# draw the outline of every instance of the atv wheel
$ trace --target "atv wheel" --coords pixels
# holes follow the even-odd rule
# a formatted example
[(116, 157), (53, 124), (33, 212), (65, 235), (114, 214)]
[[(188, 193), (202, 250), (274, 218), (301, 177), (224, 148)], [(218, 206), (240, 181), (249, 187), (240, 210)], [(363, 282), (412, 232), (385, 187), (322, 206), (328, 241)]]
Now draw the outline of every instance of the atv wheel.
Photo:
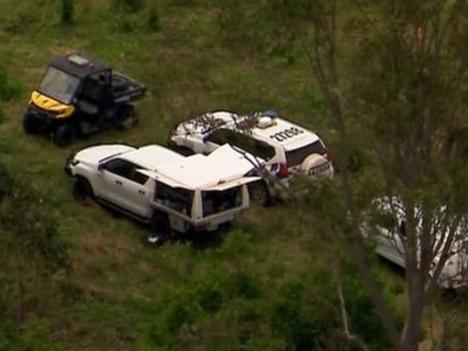
[(55, 144), (61, 147), (63, 147), (69, 145), (73, 140), (75, 136), (75, 132), (74, 127), (68, 124), (62, 124), (57, 128), (53, 134), (53, 140)]
[(266, 184), (264, 181), (255, 181), (257, 182), (250, 183), (248, 186), (249, 194), (250, 198), (253, 203), (258, 204), (262, 206), (269, 206), (271, 203), (271, 198), (270, 193)]
[(23, 120), (23, 127), (24, 131), (28, 134), (36, 134), (40, 131), (40, 126), (39, 122), (33, 115), (28, 112), (27, 112)]
[(73, 195), (74, 197), (80, 204), (85, 205), (89, 205), (90, 200), (94, 197), (94, 194), (91, 186), (88, 180), (82, 177), (77, 177), (74, 184), (73, 189)]

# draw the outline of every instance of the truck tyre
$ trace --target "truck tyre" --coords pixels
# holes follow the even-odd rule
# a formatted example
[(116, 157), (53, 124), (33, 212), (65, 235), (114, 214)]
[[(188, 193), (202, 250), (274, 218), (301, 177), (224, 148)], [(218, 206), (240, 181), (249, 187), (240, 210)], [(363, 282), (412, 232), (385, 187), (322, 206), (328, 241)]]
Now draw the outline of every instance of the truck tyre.
[(64, 147), (72, 143), (72, 142), (75, 137), (75, 130), (73, 126), (67, 123), (64, 123), (57, 127), (57, 128), (53, 134), (53, 140), (55, 144), (61, 147)]
[(271, 205), (271, 195), (267, 185), (264, 180), (260, 180), (249, 184), (248, 186), (250, 201), (251, 199), (252, 203), (258, 204), (262, 206), (267, 206)]
[(87, 179), (81, 176), (77, 177), (74, 183), (73, 190), (73, 195), (74, 197), (80, 204), (85, 205), (89, 205), (91, 199), (92, 200), (94, 196), (93, 190), (91, 185)]
[(23, 127), (24, 131), (28, 134), (36, 134), (39, 132), (40, 128), (40, 124), (38, 120), (31, 114), (27, 112), (24, 117), (23, 122)]

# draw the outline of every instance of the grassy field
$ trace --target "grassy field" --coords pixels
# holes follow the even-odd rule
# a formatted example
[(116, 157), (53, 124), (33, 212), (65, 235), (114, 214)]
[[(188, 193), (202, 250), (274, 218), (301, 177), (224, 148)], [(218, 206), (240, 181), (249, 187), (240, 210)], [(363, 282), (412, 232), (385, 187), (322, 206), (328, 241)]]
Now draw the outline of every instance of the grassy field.
[[(307, 222), (299, 222), (296, 209), (283, 204), (270, 209), (253, 208), (230, 229), (214, 237), (172, 242), (157, 250), (147, 248), (141, 243), (148, 229), (95, 205), (84, 207), (75, 202), (71, 194), (71, 181), (63, 172), (64, 161), (71, 151), (93, 143), (124, 142), (138, 145), (166, 142), (168, 130), (179, 121), (217, 108), (245, 112), (274, 108), (286, 117), (313, 129), (332, 145), (335, 137), (323, 109), (308, 66), (299, 46), (267, 37), (256, 38), (255, 34), (260, 26), (273, 24), (246, 16), (237, 24), (236, 6), (213, 6), (212, 1), (158, 1), (159, 30), (152, 30), (148, 24), (149, 13), (146, 8), (134, 14), (120, 12), (107, 0), (84, 0), (77, 2), (73, 25), (61, 25), (59, 7), (45, 0), (12, 1), (0, 0), (0, 61), (7, 69), (11, 80), (21, 87), (21, 97), (5, 105), (7, 118), (0, 126), (0, 160), (16, 174), (24, 177), (47, 197), (43, 199), (60, 219), (60, 230), (71, 244), (72, 270), (70, 280), (76, 296), (43, 313), (51, 326), (54, 338), (68, 350), (121, 350), (137, 349), (146, 350), (145, 340), (166, 296), (199, 287), (199, 279), (218, 275), (233, 276), (244, 271), (262, 287), (261, 300), (268, 301), (286, 281), (305, 280), (308, 272), (327, 265), (327, 257), (333, 254), (327, 246), (328, 238)], [(128, 131), (107, 131), (77, 142), (73, 147), (60, 149), (44, 138), (25, 136), (20, 123), (30, 94), (38, 83), (50, 58), (71, 51), (86, 52), (108, 63), (114, 68), (145, 83), (149, 93), (137, 106), (141, 124)], [(218, 324), (227, 320), (236, 321), (236, 305), (244, 303), (233, 298), (231, 302), (233, 315), (202, 320), (198, 325), (207, 341), (182, 333), (179, 349), (202, 349), (199, 345), (209, 345), (215, 351), (232, 336)], [(379, 276), (388, 281), (394, 295), (401, 299), (401, 283), (399, 273), (379, 268)], [(264, 349), (284, 349), (279, 341), (275, 347), (264, 344)], [(223, 328), (241, 328), (242, 320)], [(249, 13), (249, 4), (245, 2), (245, 13)]]

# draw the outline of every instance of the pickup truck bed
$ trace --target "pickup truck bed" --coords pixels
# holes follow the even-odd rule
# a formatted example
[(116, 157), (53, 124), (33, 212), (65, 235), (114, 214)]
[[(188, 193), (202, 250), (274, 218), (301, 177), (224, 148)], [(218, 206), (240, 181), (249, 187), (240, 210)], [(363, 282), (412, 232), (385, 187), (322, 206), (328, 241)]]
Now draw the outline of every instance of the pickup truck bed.
[(143, 96), (147, 88), (141, 83), (123, 74), (114, 71), (112, 75), (112, 94), (114, 98), (117, 103), (132, 101), (137, 99)]

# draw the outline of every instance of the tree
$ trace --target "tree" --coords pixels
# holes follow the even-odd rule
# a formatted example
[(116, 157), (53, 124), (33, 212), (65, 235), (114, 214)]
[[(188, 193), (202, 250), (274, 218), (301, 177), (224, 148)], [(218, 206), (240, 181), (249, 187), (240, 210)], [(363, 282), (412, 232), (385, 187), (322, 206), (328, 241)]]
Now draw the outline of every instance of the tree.
[[(341, 171), (338, 177), (349, 218), (342, 228), (351, 238), (350, 243), (356, 262), (370, 292), (382, 322), (395, 348), (401, 350), (417, 350), (421, 333), (421, 324), (424, 307), (429, 303), (441, 271), (448, 259), (467, 209), (467, 204), (464, 195), (466, 166), (457, 151), (457, 135), (466, 127), (466, 100), (467, 52), (462, 44), (468, 36), (466, 24), (468, 7), (465, 1), (450, 1), (436, 0), (423, 2), (391, 1), (353, 1), (353, 8), (338, 0), (314, 0), (309, 12), (313, 29), (313, 40), (303, 39), (312, 72), (318, 83), (330, 115), (338, 131), (337, 162)], [(400, 197), (406, 222), (405, 235), (403, 239), (406, 270), (407, 311), (403, 330), (397, 329), (365, 260), (365, 247), (361, 223), (366, 211), (365, 205), (375, 194)], [(374, 162), (369, 168), (372, 174), (364, 179), (353, 175), (344, 166), (357, 131), (367, 147)], [(439, 215), (442, 208), (445, 215)]]

